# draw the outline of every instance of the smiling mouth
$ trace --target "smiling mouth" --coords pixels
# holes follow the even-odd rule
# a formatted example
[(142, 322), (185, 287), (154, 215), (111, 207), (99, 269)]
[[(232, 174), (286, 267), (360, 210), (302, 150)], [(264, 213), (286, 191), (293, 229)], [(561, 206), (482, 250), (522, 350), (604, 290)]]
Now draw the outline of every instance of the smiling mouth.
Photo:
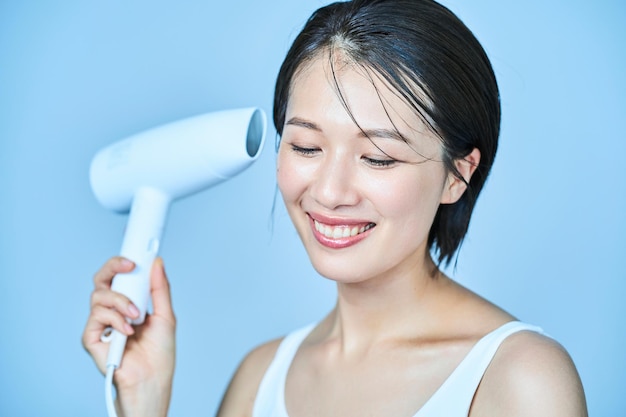
[(313, 221), (315, 230), (327, 238), (332, 239), (338, 239), (352, 237), (356, 236), (366, 231), (371, 229), (377, 225), (374, 223), (369, 223), (361, 225), (348, 225), (336, 226), (326, 225), (315, 220)]

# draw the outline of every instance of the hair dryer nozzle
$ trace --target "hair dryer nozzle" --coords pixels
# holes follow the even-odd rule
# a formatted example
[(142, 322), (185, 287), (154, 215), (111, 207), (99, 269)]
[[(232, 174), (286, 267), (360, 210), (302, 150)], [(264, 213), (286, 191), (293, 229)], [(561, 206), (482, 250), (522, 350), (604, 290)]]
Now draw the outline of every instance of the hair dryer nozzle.
[(259, 109), (255, 109), (252, 114), (248, 127), (248, 132), (246, 140), (246, 149), (249, 156), (255, 160), (258, 156), (262, 148), (264, 140), (266, 128), (266, 120), (263, 111)]

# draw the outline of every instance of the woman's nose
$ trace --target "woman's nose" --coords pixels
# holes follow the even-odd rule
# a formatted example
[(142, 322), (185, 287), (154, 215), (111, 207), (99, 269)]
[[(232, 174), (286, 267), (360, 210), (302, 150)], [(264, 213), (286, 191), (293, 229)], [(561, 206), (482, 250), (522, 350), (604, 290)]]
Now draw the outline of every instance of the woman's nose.
[(359, 195), (356, 186), (356, 168), (353, 161), (339, 155), (325, 155), (323, 162), (317, 171), (311, 186), (311, 192), (312, 196), (319, 204), (328, 209), (335, 209), (342, 206), (347, 206), (356, 205), (359, 200)]

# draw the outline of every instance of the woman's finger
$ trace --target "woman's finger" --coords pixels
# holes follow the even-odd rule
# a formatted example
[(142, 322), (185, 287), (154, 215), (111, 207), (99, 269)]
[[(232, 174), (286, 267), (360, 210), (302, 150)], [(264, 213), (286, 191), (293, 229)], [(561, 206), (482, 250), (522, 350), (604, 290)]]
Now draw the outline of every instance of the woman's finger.
[(91, 299), (91, 306), (92, 310), (97, 307), (100, 306), (110, 309), (114, 309), (129, 318), (134, 319), (139, 317), (140, 313), (136, 306), (132, 302), (129, 298), (122, 294), (106, 289), (97, 289), (92, 292)]
[(110, 288), (112, 280), (117, 273), (124, 273), (132, 271), (134, 268), (134, 263), (128, 259), (118, 256), (110, 258), (94, 275), (94, 284), (96, 289), (106, 288)]
[(162, 257), (156, 258), (151, 271), (151, 291), (154, 314), (167, 319), (172, 322), (175, 322), (175, 317), (172, 306), (170, 285), (165, 272)]
[(89, 350), (91, 346), (101, 341), (101, 337), (106, 328), (112, 328), (128, 336), (134, 334), (134, 329), (123, 315), (112, 309), (101, 306), (95, 306), (92, 310), (84, 330), (82, 341), (85, 349)]

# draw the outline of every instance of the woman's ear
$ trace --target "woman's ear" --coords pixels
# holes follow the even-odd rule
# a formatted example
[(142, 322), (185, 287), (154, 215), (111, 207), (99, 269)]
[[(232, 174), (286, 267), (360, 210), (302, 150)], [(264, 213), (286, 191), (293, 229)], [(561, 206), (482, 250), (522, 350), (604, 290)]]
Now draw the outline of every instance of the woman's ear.
[(441, 204), (452, 204), (458, 201), (465, 191), (472, 176), (479, 164), (481, 155), (479, 149), (475, 148), (468, 155), (461, 159), (455, 160), (455, 167), (465, 181), (458, 178), (454, 173), (450, 172), (446, 181), (441, 200)]

